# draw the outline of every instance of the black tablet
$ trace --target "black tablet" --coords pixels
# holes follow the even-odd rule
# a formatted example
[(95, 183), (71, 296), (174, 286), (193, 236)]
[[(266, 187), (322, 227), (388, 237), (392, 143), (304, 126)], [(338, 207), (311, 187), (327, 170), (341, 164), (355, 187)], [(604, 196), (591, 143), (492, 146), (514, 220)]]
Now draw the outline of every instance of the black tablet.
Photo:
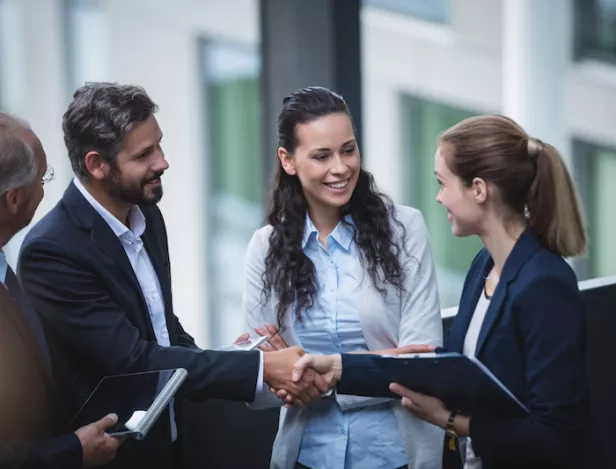
[(110, 376), (103, 378), (73, 419), (71, 423), (72, 428), (76, 429), (97, 421), (110, 413), (118, 414), (118, 422), (106, 432), (113, 436), (126, 436), (140, 440), (145, 438), (149, 430), (159, 416), (168, 405), (188, 375), (185, 369), (179, 368), (168, 370), (154, 371)]

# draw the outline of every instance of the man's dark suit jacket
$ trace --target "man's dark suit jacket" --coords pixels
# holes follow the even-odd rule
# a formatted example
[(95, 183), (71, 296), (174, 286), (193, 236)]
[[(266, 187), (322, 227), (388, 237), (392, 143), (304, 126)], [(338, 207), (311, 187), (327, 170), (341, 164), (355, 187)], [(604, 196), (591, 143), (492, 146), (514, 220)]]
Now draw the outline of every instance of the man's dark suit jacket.
[(47, 362), (24, 314), (5, 288), (0, 285), (0, 467), (4, 469), (77, 469), (83, 467), (81, 444), (77, 436), (68, 430), (68, 418), (61, 402)]
[[(470, 433), (475, 454), (482, 458), (484, 469), (543, 468), (584, 468), (585, 440), (589, 414), (585, 378), (585, 325), (584, 312), (574, 272), (561, 257), (543, 247), (528, 229), (517, 242), (506, 262), (481, 328), (475, 355), (502, 383), (531, 410), (528, 418), (508, 418), (496, 415), (471, 416)], [(462, 353), (464, 340), (479, 297), (483, 292), (485, 279), (494, 264), (487, 250), (482, 250), (473, 261), (465, 282), (457, 315), (449, 333), (444, 351)], [(374, 386), (383, 386), (383, 377), (371, 366), (372, 360), (366, 356), (343, 355), (343, 372), (339, 392), (374, 395)]]
[[(56, 364), (66, 377), (69, 388), (65, 392), (72, 397), (72, 410), (76, 411), (103, 376), (110, 375), (181, 367), (187, 369), (188, 375), (181, 394), (196, 401), (210, 397), (252, 402), (255, 393), (259, 364), (259, 352), (227, 352), (205, 351), (197, 348), (192, 337), (184, 331), (173, 311), (171, 279), (166, 230), (162, 215), (156, 206), (140, 206), (146, 220), (146, 230), (141, 236), (160, 283), (171, 347), (162, 347), (157, 344), (146, 303), (136, 276), (121, 243), (107, 223), (71, 182), (59, 203), (31, 229), (22, 246), (18, 270), (22, 285), (32, 300), (63, 361)], [(114, 465), (118, 467), (147, 467), (145, 458), (150, 457), (150, 467), (163, 466), (163, 452), (170, 448), (170, 418), (165, 412), (158, 420), (145, 442), (128, 441), (121, 446)], [(181, 418), (181, 409), (176, 405), (176, 421)]]

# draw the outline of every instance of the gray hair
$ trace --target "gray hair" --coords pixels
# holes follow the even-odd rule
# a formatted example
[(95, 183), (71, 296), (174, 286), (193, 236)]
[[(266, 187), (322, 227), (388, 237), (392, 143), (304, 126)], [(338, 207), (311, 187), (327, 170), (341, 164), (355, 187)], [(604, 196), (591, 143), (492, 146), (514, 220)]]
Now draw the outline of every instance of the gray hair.
[(29, 124), (25, 121), (15, 116), (0, 112), (0, 195), (4, 195), (8, 190), (25, 187), (33, 183), (36, 179), (38, 171), (36, 157), (32, 148), (24, 140), (18, 133), (25, 131), (31, 131)]

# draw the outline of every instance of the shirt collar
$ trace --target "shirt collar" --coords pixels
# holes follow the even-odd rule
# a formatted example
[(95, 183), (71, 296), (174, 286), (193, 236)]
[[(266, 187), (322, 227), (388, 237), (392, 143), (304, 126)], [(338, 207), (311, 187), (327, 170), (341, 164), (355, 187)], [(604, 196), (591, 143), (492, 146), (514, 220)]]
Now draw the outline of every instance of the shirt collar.
[(74, 178), (73, 182), (77, 188), (88, 202), (99, 214), (109, 226), (117, 237), (119, 238), (130, 231), (136, 236), (139, 237), (144, 233), (146, 226), (146, 221), (142, 211), (136, 204), (130, 209), (129, 216), (129, 223), (130, 229), (114, 216), (89, 193), (78, 178)]
[[(337, 242), (345, 251), (349, 251), (353, 238), (355, 227), (350, 215), (346, 215), (338, 224), (329, 236)], [(305, 249), (312, 238), (316, 239), (318, 235), (318, 232), (309, 215), (306, 214), (305, 226), (304, 229), (302, 243), (302, 249)]]

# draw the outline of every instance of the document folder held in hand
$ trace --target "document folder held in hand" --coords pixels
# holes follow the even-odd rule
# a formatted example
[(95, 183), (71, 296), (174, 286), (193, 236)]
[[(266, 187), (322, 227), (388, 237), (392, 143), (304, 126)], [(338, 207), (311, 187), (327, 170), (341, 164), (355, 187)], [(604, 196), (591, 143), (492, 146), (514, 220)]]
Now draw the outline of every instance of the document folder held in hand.
[(374, 357), (375, 363), (391, 380), (417, 392), (439, 398), (449, 409), (456, 410), (469, 416), (497, 412), (501, 415), (516, 417), (528, 414), (528, 410), (476, 357), (468, 357), (457, 353), (401, 355), (396, 357)]
[(187, 371), (182, 368), (167, 370), (110, 376), (103, 378), (71, 422), (72, 429), (76, 429), (97, 421), (109, 413), (114, 413), (118, 415), (118, 422), (106, 432), (113, 436), (126, 436), (139, 440), (143, 440), (160, 415), (170, 403), (187, 376)]

